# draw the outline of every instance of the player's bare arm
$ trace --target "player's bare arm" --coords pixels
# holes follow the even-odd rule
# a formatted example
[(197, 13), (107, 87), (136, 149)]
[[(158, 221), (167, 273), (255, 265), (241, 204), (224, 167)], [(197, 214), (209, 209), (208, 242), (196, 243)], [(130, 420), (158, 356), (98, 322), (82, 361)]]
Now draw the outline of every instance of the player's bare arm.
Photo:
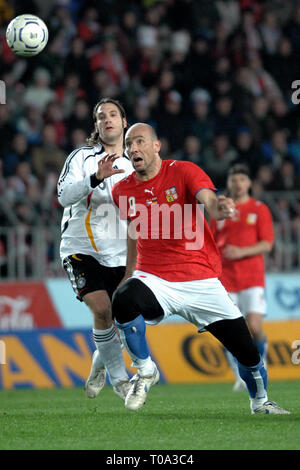
[(126, 269), (125, 274), (123, 278), (120, 283), (120, 285), (126, 281), (127, 279), (131, 277), (133, 273), (136, 268), (137, 258), (137, 252), (136, 243), (137, 245), (136, 232), (132, 233), (132, 230), (134, 230), (133, 225), (129, 226), (128, 225), (127, 242), (127, 252)]
[(197, 193), (196, 197), (199, 202), (203, 204), (210, 217), (211, 217), (217, 220), (221, 220), (234, 217), (235, 205), (233, 200), (224, 196), (217, 197), (215, 193), (209, 189), (202, 189)]
[(120, 157), (115, 154), (110, 154), (112, 155), (107, 155), (102, 158), (98, 163), (98, 169), (95, 176), (96, 176), (97, 180), (101, 181), (116, 174), (123, 173), (126, 171), (123, 169), (114, 169), (113, 166), (114, 162)]
[(242, 247), (233, 245), (226, 245), (223, 251), (224, 255), (227, 259), (234, 260), (260, 255), (265, 253), (269, 253), (272, 249), (272, 245), (269, 241), (262, 240), (257, 243), (253, 245), (247, 246)]

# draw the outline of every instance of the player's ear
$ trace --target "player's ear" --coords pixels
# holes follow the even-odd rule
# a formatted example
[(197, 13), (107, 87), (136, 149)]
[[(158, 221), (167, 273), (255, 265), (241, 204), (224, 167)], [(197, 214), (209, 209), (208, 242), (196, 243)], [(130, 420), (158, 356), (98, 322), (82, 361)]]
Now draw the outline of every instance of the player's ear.
[(128, 124), (127, 123), (127, 119), (125, 118), (123, 118), (123, 129), (126, 129)]
[(154, 148), (156, 153), (159, 153), (161, 148), (161, 141), (159, 140), (155, 140), (154, 143)]

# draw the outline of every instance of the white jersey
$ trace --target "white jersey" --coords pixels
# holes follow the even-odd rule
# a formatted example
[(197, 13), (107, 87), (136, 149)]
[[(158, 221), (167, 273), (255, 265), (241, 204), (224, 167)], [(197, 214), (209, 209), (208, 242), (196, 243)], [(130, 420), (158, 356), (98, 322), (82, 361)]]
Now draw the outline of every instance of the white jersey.
[(114, 163), (114, 168), (126, 170), (125, 172), (110, 176), (93, 189), (90, 178), (98, 169), (97, 162), (107, 154), (101, 144), (100, 144), (94, 147), (85, 146), (75, 150), (68, 156), (60, 175), (57, 186), (58, 200), (64, 209), (61, 225), (61, 234), (60, 255), (62, 260), (67, 256), (78, 253), (91, 255), (98, 260), (100, 264), (110, 267), (126, 266), (127, 240), (127, 221), (119, 219), (119, 209), (114, 204), (111, 192), (113, 185), (134, 171), (130, 161), (126, 156), (119, 157)]

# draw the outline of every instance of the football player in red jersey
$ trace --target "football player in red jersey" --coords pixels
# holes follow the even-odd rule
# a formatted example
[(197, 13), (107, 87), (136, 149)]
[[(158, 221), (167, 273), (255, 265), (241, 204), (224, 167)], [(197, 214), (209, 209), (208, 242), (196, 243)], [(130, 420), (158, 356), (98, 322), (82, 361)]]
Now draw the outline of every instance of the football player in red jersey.
[[(267, 399), (267, 373), (242, 314), (233, 302), (218, 277), (221, 273), (221, 260), (210, 229), (198, 207), (202, 204), (210, 216), (218, 220), (229, 218), (234, 215), (234, 202), (229, 198), (216, 196), (214, 185), (206, 173), (193, 163), (173, 160), (160, 160), (160, 142), (153, 128), (147, 124), (137, 123), (127, 131), (125, 138), (126, 149), (135, 170), (132, 174), (115, 184), (112, 190), (113, 199), (120, 209), (120, 217), (129, 220), (127, 266), (124, 280), (114, 294), (112, 302), (113, 313), (123, 342), (138, 372), (132, 380), (132, 385), (125, 399), (125, 407), (136, 411), (144, 405), (150, 387), (159, 382), (159, 372), (149, 353), (145, 335), (146, 323), (155, 323), (176, 313), (196, 326), (199, 332), (208, 330), (236, 357), (241, 377), (246, 382), (250, 397), (251, 413), (284, 414), (290, 413)], [(168, 212), (170, 224), (169, 231), (164, 230), (164, 217)], [(201, 231), (203, 236), (193, 245), (191, 234), (197, 239), (197, 231)], [(159, 212), (159, 223), (151, 224)], [(180, 222), (183, 232), (178, 229)]]
[[(248, 167), (242, 164), (236, 164), (229, 170), (227, 184), (228, 192), (236, 204), (234, 217), (229, 220), (217, 221), (213, 219), (209, 223), (222, 258), (222, 272), (220, 279), (226, 289), (245, 317), (251, 333), (261, 356), (265, 360), (266, 356), (267, 344), (266, 336), (263, 329), (263, 317), (266, 313), (265, 290), (265, 279), (264, 254), (271, 251), (274, 240), (274, 233), (271, 213), (265, 204), (250, 196), (251, 180)], [(234, 390), (241, 390), (246, 387), (239, 375), (235, 362), (229, 353), (228, 358), (235, 375), (236, 381), (234, 385)]]

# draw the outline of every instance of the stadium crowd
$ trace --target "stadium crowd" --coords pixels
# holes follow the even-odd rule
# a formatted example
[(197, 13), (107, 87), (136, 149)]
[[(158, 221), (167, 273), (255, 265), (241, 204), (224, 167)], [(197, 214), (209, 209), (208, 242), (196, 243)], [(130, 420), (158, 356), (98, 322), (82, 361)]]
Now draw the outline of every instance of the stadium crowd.
[[(146, 122), (155, 127), (162, 141), (162, 157), (193, 161), (206, 171), (220, 190), (225, 189), (227, 169), (234, 163), (243, 162), (249, 165), (253, 178), (253, 195), (259, 199), (268, 191), (300, 191), (300, 108), (295, 99), (297, 90), (291, 84), (300, 78), (300, 2), (293, 0), (280, 1), (236, 0), (151, 0), (122, 2), (115, 0), (90, 1), (78, 0), (11, 1), (0, 0), (0, 77), (6, 85), (6, 104), (0, 104), (0, 226), (54, 226), (60, 223), (62, 211), (57, 201), (56, 182), (66, 157), (73, 149), (84, 145), (93, 128), (92, 111), (96, 102), (107, 96), (120, 100), (125, 107), (129, 123)], [(6, 45), (5, 30), (10, 19), (24, 12), (34, 13), (43, 18), (49, 29), (49, 43), (41, 54), (30, 58), (17, 57)], [(278, 220), (288, 218), (299, 232), (300, 218), (300, 200), (291, 208), (283, 198), (278, 201), (274, 217)], [(0, 259), (5, 257), (5, 244), (2, 240)]]

